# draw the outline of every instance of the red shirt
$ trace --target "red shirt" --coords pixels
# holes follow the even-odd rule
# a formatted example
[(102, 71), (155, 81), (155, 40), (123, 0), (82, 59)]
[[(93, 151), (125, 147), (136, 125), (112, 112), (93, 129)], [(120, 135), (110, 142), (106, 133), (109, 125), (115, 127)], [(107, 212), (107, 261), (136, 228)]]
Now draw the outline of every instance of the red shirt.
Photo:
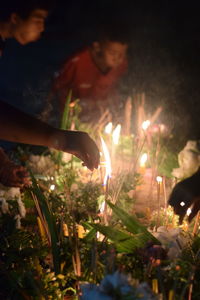
[(91, 55), (88, 48), (81, 51), (66, 61), (58, 75), (55, 81), (54, 88), (56, 90), (65, 98), (60, 100), (61, 102), (65, 101), (66, 96), (69, 90), (72, 89), (73, 98), (83, 99), (88, 100), (94, 101), (98, 100), (103, 101), (110, 95), (114, 93), (120, 78), (126, 72), (127, 68), (127, 62), (125, 59), (118, 67), (111, 70), (105, 74), (101, 72), (92, 59)]

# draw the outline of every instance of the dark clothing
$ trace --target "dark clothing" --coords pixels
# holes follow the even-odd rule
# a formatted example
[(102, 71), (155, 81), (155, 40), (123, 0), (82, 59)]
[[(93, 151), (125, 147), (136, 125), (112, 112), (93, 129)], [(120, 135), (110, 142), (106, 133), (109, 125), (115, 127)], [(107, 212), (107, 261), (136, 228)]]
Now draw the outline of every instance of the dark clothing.
[(0, 58), (2, 56), (4, 48), (5, 48), (5, 42), (1, 36), (0, 37)]

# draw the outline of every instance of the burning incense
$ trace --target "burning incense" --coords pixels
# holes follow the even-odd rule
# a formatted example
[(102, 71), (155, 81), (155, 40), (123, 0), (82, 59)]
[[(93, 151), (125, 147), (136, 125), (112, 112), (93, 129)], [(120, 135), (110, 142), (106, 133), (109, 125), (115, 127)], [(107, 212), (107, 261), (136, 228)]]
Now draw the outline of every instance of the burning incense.
[(116, 146), (118, 145), (120, 136), (121, 129), (121, 125), (119, 123), (113, 131), (112, 136), (111, 156), (112, 163), (113, 162), (115, 162), (115, 160)]
[(157, 225), (158, 228), (160, 221), (160, 195), (162, 182), (163, 180), (161, 176), (157, 176), (156, 178), (157, 186), (157, 194), (158, 210)]
[(147, 153), (143, 153), (140, 159), (140, 169), (139, 169), (142, 174), (145, 173), (146, 163), (148, 158)]
[(107, 223), (107, 207), (106, 200), (108, 199), (109, 183), (111, 176), (111, 161), (110, 156), (107, 145), (102, 137), (100, 137), (101, 140), (103, 153), (105, 160), (104, 164), (105, 168), (105, 174), (103, 184), (105, 195), (105, 200), (103, 204), (102, 205), (102, 212), (104, 217), (104, 221), (106, 225)]

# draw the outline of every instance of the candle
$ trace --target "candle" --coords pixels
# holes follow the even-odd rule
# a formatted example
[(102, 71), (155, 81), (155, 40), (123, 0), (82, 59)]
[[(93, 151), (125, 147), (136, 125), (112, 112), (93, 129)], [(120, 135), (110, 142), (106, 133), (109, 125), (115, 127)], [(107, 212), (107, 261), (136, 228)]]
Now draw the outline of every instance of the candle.
[(103, 183), (105, 195), (105, 203), (103, 212), (104, 216), (103, 214), (105, 224), (107, 224), (107, 206), (106, 201), (108, 197), (109, 185), (109, 181), (111, 177), (111, 171), (112, 173), (111, 166), (111, 161), (109, 152), (105, 142), (101, 136), (100, 139), (101, 137), (102, 148), (105, 160), (105, 161), (104, 165), (106, 170), (105, 171), (104, 181)]
[(157, 176), (156, 178), (157, 184), (157, 194), (158, 210), (157, 225), (158, 228), (160, 221), (160, 194), (162, 181), (163, 181), (161, 176)]
[(139, 166), (139, 172), (143, 174), (145, 173), (146, 165), (146, 164), (148, 157), (147, 153), (143, 153), (140, 159)]
[(149, 120), (147, 120), (143, 122), (142, 124), (142, 128), (145, 132), (147, 130), (151, 123)]

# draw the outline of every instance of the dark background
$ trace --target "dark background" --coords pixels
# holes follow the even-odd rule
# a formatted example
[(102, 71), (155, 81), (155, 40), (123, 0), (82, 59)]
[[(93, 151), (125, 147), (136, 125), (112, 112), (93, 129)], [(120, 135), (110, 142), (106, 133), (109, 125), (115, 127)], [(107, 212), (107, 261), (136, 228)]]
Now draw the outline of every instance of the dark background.
[(0, 60), (0, 97), (25, 111), (37, 115), (43, 110), (45, 101), (50, 88), (53, 75), (68, 55), (95, 40), (98, 28), (107, 24), (112, 24), (119, 30), (126, 32), (130, 36), (129, 59), (129, 72), (124, 90), (131, 95), (138, 92), (145, 92), (147, 109), (151, 112), (158, 106), (162, 105), (164, 109), (159, 121), (170, 125), (173, 129), (174, 135), (177, 135), (177, 139), (200, 139), (200, 58), (200, 34), (199, 1), (183, 1), (161, 0), (143, 1), (79, 0), (71, 1), (57, 1), (57, 6), (48, 19), (45, 32), (40, 40), (25, 46), (21, 46), (14, 40), (8, 40), (3, 57)]

